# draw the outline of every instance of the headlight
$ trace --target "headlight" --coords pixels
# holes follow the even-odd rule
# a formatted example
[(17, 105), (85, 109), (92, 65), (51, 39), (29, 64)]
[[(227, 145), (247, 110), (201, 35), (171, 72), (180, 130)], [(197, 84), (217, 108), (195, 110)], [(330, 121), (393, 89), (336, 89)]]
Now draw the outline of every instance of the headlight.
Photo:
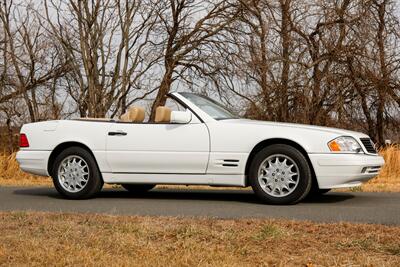
[(351, 137), (347, 137), (343, 136), (344, 137), (339, 137), (329, 142), (328, 145), (331, 151), (336, 152), (350, 152), (357, 153), (361, 151), (362, 150), (360, 145), (359, 144), (355, 139)]

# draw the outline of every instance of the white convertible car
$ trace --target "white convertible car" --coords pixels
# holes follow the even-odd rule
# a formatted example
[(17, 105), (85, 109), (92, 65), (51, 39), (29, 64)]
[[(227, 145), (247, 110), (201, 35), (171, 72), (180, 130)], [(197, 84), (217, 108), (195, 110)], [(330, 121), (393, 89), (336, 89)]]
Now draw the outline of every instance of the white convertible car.
[(131, 107), (118, 120), (81, 118), (82, 119), (50, 121), (26, 124), (22, 127), (20, 137), (20, 150), (16, 156), (22, 170), (33, 174), (52, 177), (56, 190), (65, 197), (73, 199), (80, 199), (92, 197), (101, 190), (103, 183), (120, 184), (126, 189), (132, 192), (142, 192), (150, 190), (157, 184), (171, 184), (251, 187), (262, 202), (273, 204), (291, 204), (300, 201), (309, 194), (321, 194), (333, 188), (354, 187), (376, 176), (384, 163), (383, 158), (378, 155), (370, 138), (364, 134), (340, 129), (294, 124), (249, 120), (236, 117), (219, 104), (209, 98), (193, 93), (176, 93), (169, 94), (166, 106), (157, 107), (154, 122), (144, 122), (144, 109), (139, 107)]

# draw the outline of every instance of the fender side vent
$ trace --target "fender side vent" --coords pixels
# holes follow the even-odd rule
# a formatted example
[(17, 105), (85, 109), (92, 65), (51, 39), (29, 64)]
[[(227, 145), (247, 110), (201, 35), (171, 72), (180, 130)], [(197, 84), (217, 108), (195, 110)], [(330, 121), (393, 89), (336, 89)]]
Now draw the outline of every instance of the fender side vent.
[(239, 160), (233, 159), (224, 159), (222, 165), (222, 166), (227, 167), (238, 167)]
[(238, 164), (232, 164), (224, 163), (226, 164), (222, 164), (222, 166), (227, 167), (238, 167)]
[(225, 159), (222, 161), (227, 162), (239, 162), (239, 160), (233, 159)]

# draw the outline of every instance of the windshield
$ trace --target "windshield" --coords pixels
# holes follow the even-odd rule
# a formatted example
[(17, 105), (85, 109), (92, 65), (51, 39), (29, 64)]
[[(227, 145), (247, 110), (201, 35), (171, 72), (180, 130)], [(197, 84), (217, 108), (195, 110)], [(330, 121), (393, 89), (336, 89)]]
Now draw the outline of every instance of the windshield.
[(189, 100), (203, 111), (216, 120), (232, 119), (236, 119), (239, 117), (235, 115), (234, 115), (223, 106), (219, 103), (207, 97), (192, 93), (182, 92), (180, 94)]

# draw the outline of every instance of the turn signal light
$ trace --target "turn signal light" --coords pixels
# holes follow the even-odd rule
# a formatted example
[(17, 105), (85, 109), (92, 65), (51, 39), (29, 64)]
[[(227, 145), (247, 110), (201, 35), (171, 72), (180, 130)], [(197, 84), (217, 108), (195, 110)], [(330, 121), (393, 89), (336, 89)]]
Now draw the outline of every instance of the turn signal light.
[(22, 134), (24, 133), (20, 134), (20, 139), (19, 146), (22, 147), (29, 147), (29, 144), (26, 134)]
[(331, 151), (341, 151), (340, 145), (334, 140), (330, 142), (329, 141), (328, 145)]

